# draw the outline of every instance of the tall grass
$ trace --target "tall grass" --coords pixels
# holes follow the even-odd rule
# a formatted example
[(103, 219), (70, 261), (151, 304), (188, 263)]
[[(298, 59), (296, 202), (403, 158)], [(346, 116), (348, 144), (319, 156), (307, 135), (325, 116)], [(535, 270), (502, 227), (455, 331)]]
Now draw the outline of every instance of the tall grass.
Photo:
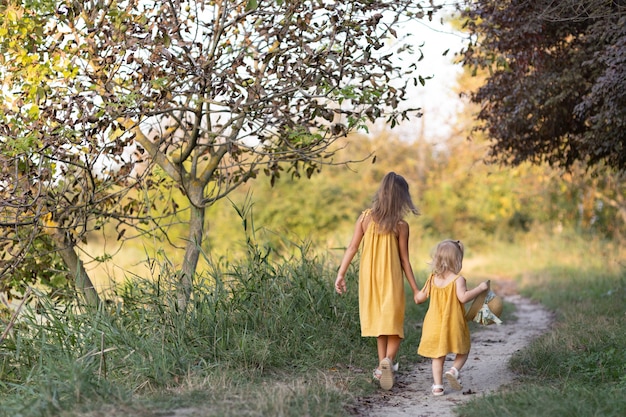
[[(116, 287), (110, 303), (95, 311), (79, 305), (59, 306), (38, 293), (0, 346), (0, 416), (149, 416), (180, 408), (192, 408), (197, 416), (349, 416), (351, 402), (377, 388), (371, 381), (371, 369), (376, 365), (376, 340), (359, 336), (357, 268), (348, 270), (349, 293), (340, 297), (334, 293), (333, 285), (336, 263), (314, 254), (306, 244), (297, 245), (290, 258), (279, 258), (250, 238), (246, 244), (247, 258), (233, 263), (206, 259), (210, 267), (198, 275), (187, 311), (178, 311), (176, 298), (177, 274), (167, 259), (159, 259), (159, 273), (148, 279), (132, 278)], [(512, 358), (512, 368), (523, 377), (520, 388), (474, 401), (460, 411), (463, 416), (541, 415), (618, 415), (624, 409), (626, 346), (625, 312), (626, 284), (623, 268), (607, 263), (613, 250), (585, 240), (554, 242), (555, 237), (543, 236), (552, 256), (533, 246), (503, 244), (484, 254), (468, 251), (467, 277), (504, 273), (517, 279), (523, 291), (559, 313), (555, 329)], [(417, 327), (426, 307), (413, 305), (410, 290), (407, 294), (406, 338), (399, 353), (401, 372), (416, 359), (415, 348), (420, 340)], [(418, 269), (418, 281), (423, 284), (426, 272)], [(558, 250), (567, 254), (567, 263), (561, 262)]]
[[(271, 260), (269, 252), (248, 241), (248, 258), (236, 264), (215, 265), (198, 278), (187, 312), (177, 310), (175, 271), (168, 271), (169, 263), (164, 261), (159, 275), (151, 279), (134, 278), (117, 287), (112, 302), (97, 310), (90, 310), (78, 305), (65, 306), (62, 310), (42, 295), (38, 295), (8, 337), (0, 346), (0, 394), (2, 398), (2, 415), (25, 416), (77, 415), (84, 410), (105, 410), (116, 406), (115, 415), (140, 415), (139, 411), (183, 406), (168, 393), (177, 392), (174, 398), (186, 398), (200, 408), (211, 406), (206, 415), (340, 415), (344, 413), (342, 405), (354, 385), (366, 384), (368, 373), (359, 370), (375, 356), (375, 346), (359, 335), (357, 287), (341, 298), (334, 293), (332, 273), (323, 259), (310, 256), (306, 245), (301, 246), (299, 255), (288, 259)], [(356, 284), (356, 272), (351, 268), (347, 279)]]

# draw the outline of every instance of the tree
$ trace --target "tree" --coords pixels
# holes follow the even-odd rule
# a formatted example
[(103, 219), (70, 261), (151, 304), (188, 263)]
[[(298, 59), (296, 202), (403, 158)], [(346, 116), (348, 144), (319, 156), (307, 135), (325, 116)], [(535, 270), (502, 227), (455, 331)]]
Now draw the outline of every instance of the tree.
[[(412, 66), (402, 67), (395, 58), (401, 51), (412, 53), (410, 44), (389, 44), (398, 35), (395, 28), (411, 19), (432, 17), (438, 6), (404, 0), (393, 2), (366, 1), (340, 2), (312, 1), (200, 0), (101, 2), (14, 0), (12, 6), (22, 16), (8, 15), (3, 23), (34, 21), (33, 32), (13, 31), (3, 41), (3, 74), (11, 74), (5, 90), (20, 95), (28, 107), (18, 112), (4, 108), (2, 117), (12, 120), (11, 131), (2, 135), (32, 151), (35, 142), (48, 144), (40, 149), (64, 149), (61, 160), (86, 158), (91, 164), (79, 164), (86, 180), (98, 185), (110, 207), (96, 211), (92, 198), (82, 192), (78, 197), (87, 203), (87, 216), (72, 222), (81, 227), (96, 219), (110, 219), (121, 198), (114, 187), (126, 189), (129, 181), (142, 188), (149, 184), (119, 173), (137, 173), (137, 159), (125, 157), (128, 147), (134, 144), (158, 169), (147, 169), (150, 182), (180, 187), (190, 203), (189, 231), (181, 274), (179, 305), (184, 308), (190, 293), (203, 239), (206, 209), (249, 180), (265, 174), (273, 184), (282, 174), (310, 177), (325, 164), (334, 164), (332, 142), (378, 119), (385, 118), (392, 126), (409, 117), (411, 110), (401, 105), (410, 87), (425, 83)], [(96, 162), (105, 160), (116, 167), (95, 180), (93, 172)], [(135, 225), (128, 216), (137, 206), (128, 203), (123, 224)], [(55, 184), (50, 177), (35, 182), (48, 190)], [(43, 74), (32, 71), (52, 57), (54, 65), (48, 63)], [(15, 51), (16, 39), (28, 39), (27, 47)], [(43, 159), (26, 156), (22, 159), (34, 164)]]
[[(55, 73), (71, 79), (71, 69), (62, 65), (60, 51), (51, 50), (46, 56), (36, 53), (45, 22), (40, 16), (27, 14), (22, 6), (12, 1), (2, 4), (2, 18), (0, 28), (0, 65), (3, 83), (3, 106), (0, 115), (0, 142), (3, 146), (0, 161), (0, 226), (2, 230), (0, 238), (1, 259), (0, 264), (0, 289), (8, 293), (14, 289), (23, 292), (29, 282), (45, 282), (53, 279), (57, 260), (53, 253), (58, 253), (76, 280), (76, 286), (89, 304), (98, 305), (99, 299), (75, 250), (75, 242), (84, 235), (86, 227), (85, 208), (94, 204), (84, 205), (85, 196), (94, 197), (96, 185), (88, 161), (81, 160), (81, 153), (69, 142), (55, 141), (63, 127), (55, 119), (47, 123), (58, 131), (45, 135), (44, 123), (39, 105), (52, 90), (46, 83)], [(48, 13), (51, 5), (41, 2), (41, 11)]]
[(466, 2), (467, 6), (462, 12), (471, 42), (462, 52), (463, 64), (471, 69), (488, 68), (491, 72), (485, 84), (473, 94), (472, 100), (482, 106), (477, 118), (482, 122), (480, 129), (487, 132), (492, 142), (490, 155), (496, 161), (514, 164), (529, 161), (536, 163), (544, 161), (567, 168), (579, 162), (596, 167), (606, 166), (622, 171), (626, 170), (626, 50), (626, 4), (622, 1), (587, 0), (579, 1), (478, 0)]

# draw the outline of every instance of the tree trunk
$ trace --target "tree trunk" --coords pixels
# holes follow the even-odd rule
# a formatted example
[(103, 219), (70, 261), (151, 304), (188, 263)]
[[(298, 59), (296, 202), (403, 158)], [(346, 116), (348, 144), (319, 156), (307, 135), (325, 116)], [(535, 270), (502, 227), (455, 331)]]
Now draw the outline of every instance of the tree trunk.
[(190, 202), (192, 202), (191, 207), (189, 223), (189, 234), (184, 258), (182, 268), (182, 274), (180, 278), (180, 286), (177, 297), (178, 302), (178, 306), (181, 312), (185, 310), (193, 287), (193, 283), (202, 245), (204, 230), (205, 208), (194, 206), (193, 201), (200, 201), (200, 199), (189, 196)]
[(61, 257), (68, 268), (72, 277), (75, 279), (75, 288), (84, 298), (86, 304), (92, 307), (98, 307), (100, 303), (100, 298), (91, 281), (86, 271), (82, 262), (76, 252), (73, 245), (65, 238), (59, 230), (51, 235), (56, 245), (59, 249)]

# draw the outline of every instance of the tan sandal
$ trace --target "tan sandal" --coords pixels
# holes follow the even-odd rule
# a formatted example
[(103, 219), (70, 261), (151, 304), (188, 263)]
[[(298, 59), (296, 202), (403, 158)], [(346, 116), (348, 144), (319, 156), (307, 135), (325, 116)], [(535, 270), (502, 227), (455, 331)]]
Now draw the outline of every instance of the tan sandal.
[(388, 358), (384, 358), (380, 363), (379, 368), (382, 373), (380, 379), (380, 384), (381, 388), (385, 390), (389, 390), (393, 387), (394, 383), (393, 366), (392, 361)]

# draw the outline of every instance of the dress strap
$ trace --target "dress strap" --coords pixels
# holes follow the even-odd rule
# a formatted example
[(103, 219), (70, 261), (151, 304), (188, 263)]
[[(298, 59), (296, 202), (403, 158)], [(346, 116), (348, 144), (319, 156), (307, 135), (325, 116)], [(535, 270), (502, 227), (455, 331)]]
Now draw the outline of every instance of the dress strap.
[(432, 287), (432, 282), (434, 274), (432, 273), (431, 273), (425, 284), (423, 288), (423, 290), (426, 294), (427, 297), (429, 297), (430, 293), (431, 285)]
[(369, 226), (372, 221), (371, 214), (371, 208), (370, 210), (369, 208), (361, 212), (360, 220), (359, 220), (363, 228), (363, 232), (365, 233)]

